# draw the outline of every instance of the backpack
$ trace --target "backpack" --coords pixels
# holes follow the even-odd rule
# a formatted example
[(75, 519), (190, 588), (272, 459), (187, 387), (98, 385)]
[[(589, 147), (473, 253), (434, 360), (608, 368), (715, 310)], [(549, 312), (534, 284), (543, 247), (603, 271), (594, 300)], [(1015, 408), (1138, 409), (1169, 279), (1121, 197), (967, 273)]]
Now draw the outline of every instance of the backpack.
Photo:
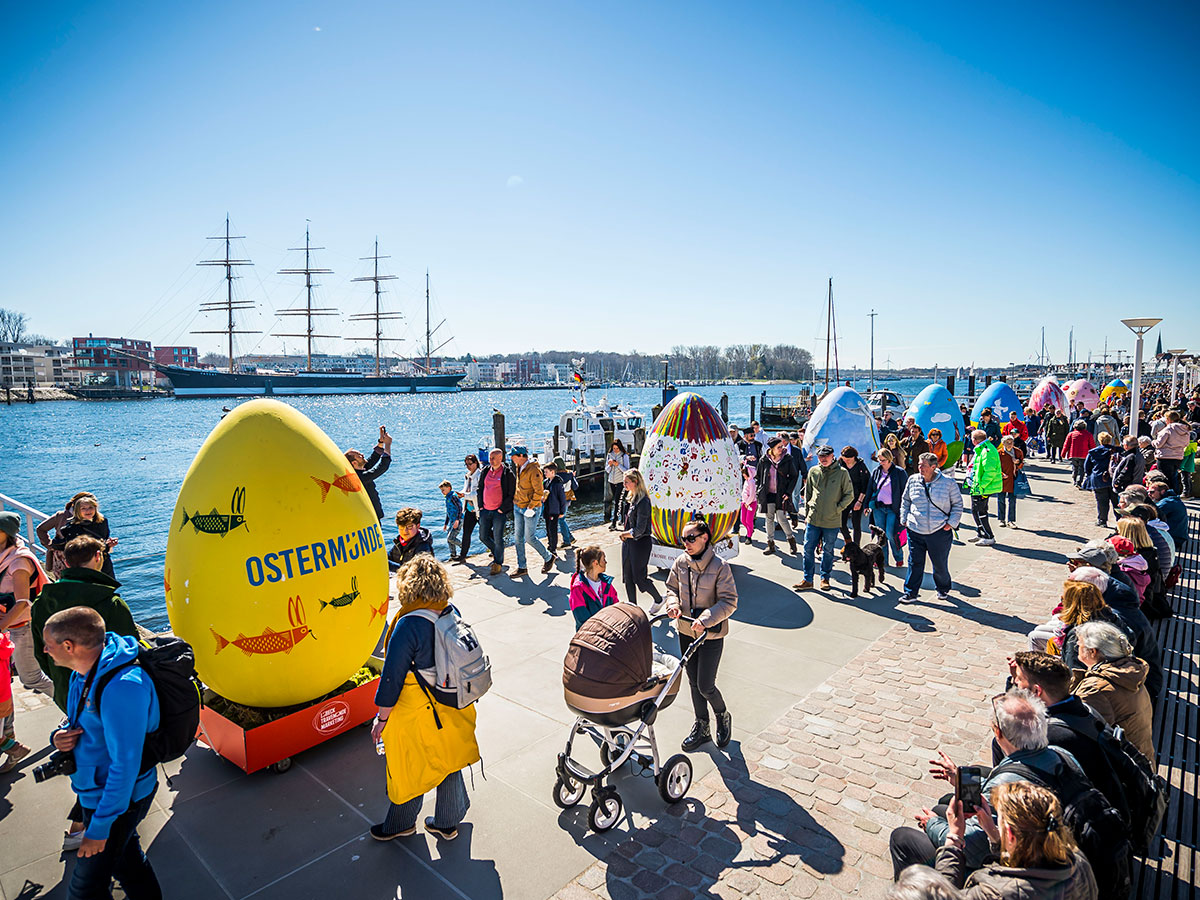
[(429, 685), (426, 677), (414, 669), (417, 679), (425, 690), (436, 689), (439, 698), (458, 709), (464, 709), (480, 699), (492, 686), (491, 664), (471, 626), (464, 621), (452, 604), (441, 613), (426, 609), (416, 610), (412, 613), (432, 622), (434, 627), (434, 668), (436, 683)]
[(199, 728), (200, 710), (203, 703), (201, 685), (195, 670), (193, 648), (186, 641), (172, 636), (153, 636), (140, 640), (137, 658), (107, 671), (98, 679), (94, 689), (94, 698), (98, 716), (104, 687), (125, 669), (138, 665), (149, 675), (159, 702), (160, 721), (158, 728), (146, 734), (139, 773), (148, 771), (158, 764), (180, 758), (195, 740)]
[(1118, 777), (1129, 810), (1131, 843), (1134, 853), (1141, 856), (1148, 854), (1154, 838), (1159, 832), (1169, 804), (1169, 786), (1140, 751), (1125, 738), (1121, 729), (1111, 727), (1092, 709), (1089, 716), (1051, 715), (1050, 721), (1082, 734), (1095, 737), (1104, 755)]
[(1065, 822), (1092, 868), (1099, 888), (1098, 900), (1129, 900), (1132, 888), (1132, 848), (1125, 819), (1091, 783), (1083, 773), (1067, 760), (1057, 748), (1051, 747), (1059, 757), (1059, 763), (1052, 773), (1046, 773), (1019, 762), (1005, 762), (992, 771), (992, 777), (1001, 772), (1009, 772), (1053, 792), (1063, 806)]

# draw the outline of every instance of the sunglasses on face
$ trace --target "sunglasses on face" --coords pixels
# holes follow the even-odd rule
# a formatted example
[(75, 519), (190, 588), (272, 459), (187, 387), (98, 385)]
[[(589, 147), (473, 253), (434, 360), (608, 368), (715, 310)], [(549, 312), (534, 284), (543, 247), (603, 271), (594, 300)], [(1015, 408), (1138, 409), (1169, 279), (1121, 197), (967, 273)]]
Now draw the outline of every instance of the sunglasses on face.
[(700, 534), (692, 534), (688, 535), (684, 535), (682, 539), (685, 544), (693, 543), (699, 540), (701, 536)]

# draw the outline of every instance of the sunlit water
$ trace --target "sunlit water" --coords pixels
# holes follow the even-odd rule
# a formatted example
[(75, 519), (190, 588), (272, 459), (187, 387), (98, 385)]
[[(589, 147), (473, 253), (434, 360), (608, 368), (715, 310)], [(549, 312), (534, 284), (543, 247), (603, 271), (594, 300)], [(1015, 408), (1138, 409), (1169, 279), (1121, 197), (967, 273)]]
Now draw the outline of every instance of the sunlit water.
[[(0, 407), (0, 492), (47, 513), (55, 512), (74, 493), (85, 488), (97, 494), (119, 544), (113, 556), (122, 594), (141, 623), (155, 629), (168, 625), (162, 593), (162, 571), (168, 528), (178, 491), (191, 460), (221, 416), (228, 399), (131, 402), (48, 402)], [(392, 469), (376, 483), (385, 509), (385, 537), (395, 537), (387, 517), (402, 505), (421, 507), (441, 559), (449, 555), (441, 530), (445, 504), (437, 486), (444, 478), (461, 487), (464, 455), (491, 443), (493, 407), (505, 412), (508, 438), (524, 437), (535, 452), (571, 402), (566, 390), (345, 397), (281, 398), (311, 418), (341, 447), (370, 451), (382, 423), (394, 438)], [(716, 405), (722, 393), (730, 395), (730, 419), (743, 425), (748, 419), (750, 397), (760, 395), (761, 386), (704, 387), (697, 391)], [(589, 391), (592, 403), (606, 393), (610, 401), (631, 404), (648, 416), (662, 394), (657, 388)], [(597, 524), (602, 517), (599, 503), (576, 503), (568, 514), (570, 524)], [(910, 398), (928, 382), (909, 380), (885, 383)], [(788, 386), (770, 387), (768, 394), (786, 395)], [(472, 549), (482, 549), (476, 533)]]

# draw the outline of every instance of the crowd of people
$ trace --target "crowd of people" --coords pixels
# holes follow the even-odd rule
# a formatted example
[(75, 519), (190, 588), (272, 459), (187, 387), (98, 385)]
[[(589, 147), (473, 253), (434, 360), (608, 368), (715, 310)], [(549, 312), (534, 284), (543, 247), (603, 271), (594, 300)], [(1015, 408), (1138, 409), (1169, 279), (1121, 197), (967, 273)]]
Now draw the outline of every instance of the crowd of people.
[[(1190, 494), (1200, 401), (1154, 405), (1144, 436), (1113, 408), (1034, 411), (998, 424), (986, 409), (974, 427), (967, 420), (961, 489), (942, 433), (885, 411), (871, 468), (854, 446), (803, 449), (804, 429), (769, 435), (756, 423), (728, 431), (742, 461), (741, 513), (736, 526), (750, 546), (761, 526), (764, 555), (779, 553), (778, 534), (802, 563), (797, 590), (829, 589), (837, 540), (858, 547), (867, 531), (886, 565), (907, 568), (900, 603), (916, 601), (929, 565), (939, 601), (952, 593), (949, 557), (968, 496), (978, 545), (993, 545), (991, 496), (999, 526), (1017, 528), (1016, 500), (1030, 492), (1024, 463), (1037, 456), (1070, 462), (1074, 486), (1095, 494), (1098, 527), (1117, 519), (1110, 535), (1081, 544), (1068, 561), (1059, 602), (1009, 659), (1006, 688), (991, 700), (993, 766), (979, 773), (980, 794), (964, 793), (965, 769), (941, 754), (932, 772), (955, 790), (890, 836), (896, 898), (1117, 898), (1148, 813), (1146, 788), (1131, 781), (1154, 770), (1153, 714), (1164, 688), (1162, 654), (1151, 622), (1171, 613), (1169, 597), (1188, 535), (1187, 511), (1179, 494)], [(88, 784), (72, 777), (78, 800), (68, 813), (64, 847), (79, 853), (69, 896), (100, 894), (116, 876), (131, 897), (162, 896), (136, 833), (157, 789), (157, 778), (130, 760), (159, 715), (154, 689), (135, 666), (118, 680), (123, 701), (104, 717), (86, 702), (96, 671), (125, 665), (136, 652), (137, 627), (114, 578), (111, 551), (116, 544), (95, 494), (80, 491), (38, 529), (44, 560), (22, 541), (20, 516), (0, 510), (0, 665), (13, 667), (25, 688), (46, 694), (65, 714), (52, 744), (87, 764)], [(468, 454), (460, 491), (447, 479), (440, 484), (450, 565), (467, 562), (475, 527), (490, 556), (489, 576), (504, 573), (506, 526), (511, 524), (516, 563), (510, 577), (526, 576), (529, 547), (551, 574), (564, 550), (575, 548), (567, 600), (576, 628), (605, 607), (649, 595), (649, 614), (680, 618), (680, 654), (704, 636), (685, 666), (695, 719), (683, 750), (730, 742), (733, 717), (717, 684), (723, 644), (739, 599), (732, 569), (714, 550), (708, 521), (688, 521), (662, 593), (650, 575), (651, 503), (642, 474), (618, 440), (605, 460), (605, 519), (620, 536), (622, 597), (600, 545), (577, 547), (565, 517), (579, 485), (560, 458), (540, 464), (523, 446), (489, 452), (486, 464)], [(414, 834), (422, 797), (435, 789), (435, 811), (423, 827), (439, 839), (453, 840), (470, 804), (461, 772), (479, 759), (473, 705), (459, 706), (421, 677), (433, 670), (439, 618), (456, 612), (448, 570), (434, 558), (434, 539), (415, 506), (396, 512), (397, 535), (388, 552), (401, 611), (390, 624), (372, 734), (387, 762), (388, 812), (370, 834), (382, 841)], [(374, 482), (390, 465), (391, 438), (383, 427), (373, 452), (345, 451), (378, 517), (384, 512)], [(10, 679), (0, 679), (0, 775), (18, 768), (31, 748), (17, 739)], [(1133, 768), (1116, 765), (1115, 752)]]

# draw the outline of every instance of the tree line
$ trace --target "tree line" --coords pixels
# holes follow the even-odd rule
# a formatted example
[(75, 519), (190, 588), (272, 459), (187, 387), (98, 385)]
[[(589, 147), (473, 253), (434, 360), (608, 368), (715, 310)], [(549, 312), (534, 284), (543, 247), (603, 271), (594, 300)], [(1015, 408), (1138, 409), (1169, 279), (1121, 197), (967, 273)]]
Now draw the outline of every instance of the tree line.
[[(723, 348), (713, 345), (676, 345), (666, 354), (646, 354), (633, 350), (627, 353), (577, 350), (563, 351), (534, 351), (519, 353), (470, 356), (481, 360), (512, 363), (525, 358), (569, 367), (574, 359), (585, 358), (586, 372), (604, 380), (656, 381), (662, 378), (665, 360), (669, 365), (670, 378), (685, 380), (768, 379), (803, 381), (814, 378), (811, 352), (793, 345), (736, 344)], [(469, 356), (460, 358), (465, 363)]]

